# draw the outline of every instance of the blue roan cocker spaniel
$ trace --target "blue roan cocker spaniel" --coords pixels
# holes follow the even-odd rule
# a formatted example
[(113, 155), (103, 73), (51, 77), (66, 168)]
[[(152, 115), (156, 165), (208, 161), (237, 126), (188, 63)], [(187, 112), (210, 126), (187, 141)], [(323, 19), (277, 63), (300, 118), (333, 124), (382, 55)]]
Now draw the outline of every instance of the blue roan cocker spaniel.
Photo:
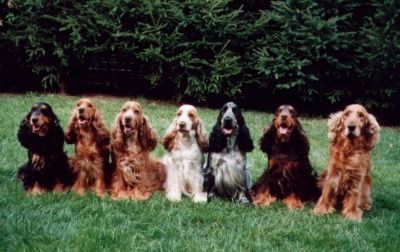
[(252, 179), (250, 171), (246, 166), (246, 153), (251, 152), (254, 148), (253, 142), (240, 109), (235, 103), (229, 102), (224, 105), (221, 110), (209, 138), (209, 151), (208, 162), (204, 172), (205, 178), (204, 187), (208, 194), (208, 202), (215, 196), (230, 199), (235, 202), (251, 204), (251, 198), (249, 194)]

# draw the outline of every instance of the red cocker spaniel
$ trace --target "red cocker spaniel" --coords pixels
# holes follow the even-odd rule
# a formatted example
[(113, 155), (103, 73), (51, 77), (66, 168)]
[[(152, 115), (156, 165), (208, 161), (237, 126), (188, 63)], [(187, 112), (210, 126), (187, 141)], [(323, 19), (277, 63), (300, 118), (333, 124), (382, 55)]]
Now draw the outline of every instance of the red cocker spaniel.
[(314, 214), (325, 214), (333, 212), (336, 207), (342, 206), (342, 213), (345, 218), (360, 221), (362, 220), (362, 210), (371, 210), (371, 201), (370, 196), (372, 180), (369, 173), (370, 167), (371, 150), (375, 147), (379, 139), (379, 133), (380, 127), (373, 115), (369, 114), (363, 106), (356, 104), (347, 106), (344, 110), (331, 115), (328, 121), (329, 132), (328, 137), (331, 144), (330, 151), (330, 156), (327, 169), (320, 175), (320, 185), (322, 188), (322, 194), (317, 203), (313, 211)]
[(137, 102), (133, 101), (128, 101), (123, 106), (121, 111), (116, 117), (113, 126), (112, 135), (113, 139), (112, 148), (112, 156), (114, 171), (112, 185), (112, 199), (119, 199), (130, 198), (136, 200), (147, 200), (153, 190), (162, 190), (166, 177), (166, 172), (164, 164), (150, 156), (150, 152), (156, 148), (157, 144), (157, 135), (148, 118), (143, 113), (141, 105)]
[(85, 98), (79, 100), (73, 111), (65, 133), (65, 139), (68, 144), (75, 144), (75, 148), (76, 158), (71, 158), (71, 162), (77, 177), (72, 189), (79, 195), (83, 195), (86, 189), (92, 187), (98, 196), (105, 196), (107, 184), (110, 182), (111, 176), (109, 161), (110, 147), (110, 133), (107, 129), (99, 111), (90, 99)]

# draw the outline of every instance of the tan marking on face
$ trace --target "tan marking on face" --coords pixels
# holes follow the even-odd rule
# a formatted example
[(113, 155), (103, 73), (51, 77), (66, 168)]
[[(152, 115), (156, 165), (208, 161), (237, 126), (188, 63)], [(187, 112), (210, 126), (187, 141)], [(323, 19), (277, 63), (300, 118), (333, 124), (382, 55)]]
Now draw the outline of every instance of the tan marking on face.
[(194, 106), (190, 105), (183, 105), (178, 109), (177, 116), (177, 122), (176, 129), (179, 131), (185, 131), (187, 132), (193, 129), (194, 124), (198, 115), (197, 109)]

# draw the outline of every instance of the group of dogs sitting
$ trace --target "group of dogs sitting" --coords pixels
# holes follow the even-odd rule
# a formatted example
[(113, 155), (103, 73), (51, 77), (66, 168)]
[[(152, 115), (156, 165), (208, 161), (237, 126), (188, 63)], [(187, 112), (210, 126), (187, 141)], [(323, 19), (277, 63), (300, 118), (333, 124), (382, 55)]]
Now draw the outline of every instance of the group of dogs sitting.
[[(113, 199), (147, 200), (153, 191), (165, 191), (166, 197), (172, 201), (180, 201), (183, 194), (191, 197), (194, 202), (209, 202), (215, 197), (226, 198), (239, 203), (261, 206), (269, 205), (279, 198), (289, 209), (302, 209), (306, 201), (316, 202), (313, 214), (327, 214), (340, 207), (345, 218), (361, 221), (363, 210), (371, 210), (371, 193), (370, 159), (371, 151), (378, 141), (380, 128), (374, 116), (368, 113), (363, 106), (355, 104), (347, 106), (344, 110), (331, 115), (328, 121), (330, 148), (328, 168), (319, 176), (310, 164), (309, 157), (310, 146), (306, 134), (299, 121), (297, 111), (291, 105), (283, 105), (278, 108), (272, 121), (265, 127), (259, 143), (261, 151), (268, 155), (267, 169), (253, 186), (249, 167), (246, 160), (246, 154), (255, 148), (239, 106), (232, 102), (226, 103), (221, 109), (216, 122), (209, 137), (195, 107), (190, 105), (181, 106), (161, 141), (167, 153), (161, 161), (149, 155), (157, 147), (158, 137), (149, 119), (143, 112), (141, 105), (135, 101), (126, 101), (113, 123), (111, 135), (107, 129), (99, 111), (90, 99), (85, 98), (79, 100), (64, 132), (57, 117), (49, 104), (41, 102), (34, 104), (27, 116), (21, 122), (17, 136), (22, 146), (28, 149), (29, 161), (19, 169), (18, 177), (29, 194), (40, 194), (48, 191), (59, 192), (70, 189), (81, 195), (90, 188), (99, 196), (104, 197), (109, 190)], [(68, 158), (63, 148), (65, 142), (75, 145), (75, 157)]]

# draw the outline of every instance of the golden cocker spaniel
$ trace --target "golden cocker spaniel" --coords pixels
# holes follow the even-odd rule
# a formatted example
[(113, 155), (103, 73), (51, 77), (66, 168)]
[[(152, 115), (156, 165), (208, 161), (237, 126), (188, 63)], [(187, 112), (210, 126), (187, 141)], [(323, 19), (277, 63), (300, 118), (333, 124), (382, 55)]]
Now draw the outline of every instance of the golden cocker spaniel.
[(348, 219), (356, 220), (360, 222), (362, 218), (362, 210), (371, 210), (371, 200), (370, 196), (372, 180), (369, 173), (370, 167), (371, 150), (375, 147), (379, 139), (379, 133), (380, 127), (373, 115), (369, 114), (362, 105), (354, 104), (346, 107), (344, 110), (331, 115), (328, 121), (329, 132), (328, 137), (331, 144), (330, 151), (330, 156), (327, 169), (320, 175), (320, 185), (322, 188), (322, 194), (313, 210), (313, 214), (325, 214), (333, 212), (336, 208), (341, 206), (343, 216)]
[(141, 105), (137, 102), (133, 101), (128, 101), (123, 105), (122, 109), (115, 119), (112, 132), (113, 141), (112, 146), (112, 157), (114, 169), (112, 188), (112, 199), (119, 199), (130, 198), (136, 200), (144, 200), (148, 199), (152, 191), (157, 190), (162, 190), (166, 177), (166, 172), (164, 164), (154, 158), (150, 157), (150, 152), (156, 148), (157, 144), (157, 135), (148, 118), (143, 112)]

